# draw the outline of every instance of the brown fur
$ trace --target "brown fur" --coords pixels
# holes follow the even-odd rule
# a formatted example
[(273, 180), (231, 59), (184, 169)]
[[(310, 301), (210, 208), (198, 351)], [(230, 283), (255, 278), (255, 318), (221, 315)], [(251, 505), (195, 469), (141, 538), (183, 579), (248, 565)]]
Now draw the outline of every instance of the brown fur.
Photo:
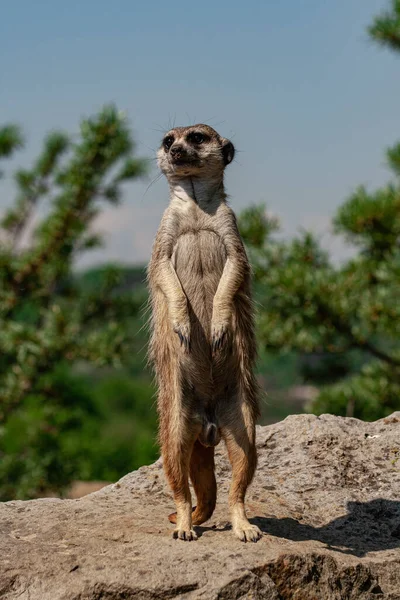
[[(261, 535), (258, 529), (247, 521), (244, 510), (244, 496), (256, 468), (255, 421), (258, 415), (258, 388), (253, 372), (256, 351), (250, 283), (250, 267), (238, 230), (234, 214), (227, 204), (223, 183), (224, 168), (233, 159), (234, 147), (207, 125), (197, 125), (189, 128), (177, 128), (168, 133), (158, 153), (159, 164), (170, 185), (171, 201), (163, 216), (154, 244), (148, 274), (152, 312), (149, 356), (154, 365), (158, 386), (159, 438), (166, 475), (173, 491), (178, 512), (169, 519), (178, 524), (173, 536), (190, 540), (197, 536), (191, 526), (200, 524), (210, 518), (216, 504), (216, 485), (214, 471), (214, 447), (222, 437), (226, 444), (233, 471), (232, 484), (229, 499), (234, 530), (240, 539), (256, 541)], [(197, 506), (192, 515), (189, 474), (197, 497)]]

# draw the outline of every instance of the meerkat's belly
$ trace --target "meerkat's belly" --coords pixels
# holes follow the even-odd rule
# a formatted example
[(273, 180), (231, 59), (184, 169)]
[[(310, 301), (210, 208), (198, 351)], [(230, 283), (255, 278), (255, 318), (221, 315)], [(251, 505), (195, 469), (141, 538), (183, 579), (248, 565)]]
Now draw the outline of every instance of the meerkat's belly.
[(211, 322), (213, 299), (226, 262), (226, 249), (221, 239), (215, 232), (208, 230), (201, 230), (196, 232), (188, 232), (180, 236), (176, 243), (172, 257), (172, 262), (189, 302), (191, 311), (194, 317), (207, 333)]

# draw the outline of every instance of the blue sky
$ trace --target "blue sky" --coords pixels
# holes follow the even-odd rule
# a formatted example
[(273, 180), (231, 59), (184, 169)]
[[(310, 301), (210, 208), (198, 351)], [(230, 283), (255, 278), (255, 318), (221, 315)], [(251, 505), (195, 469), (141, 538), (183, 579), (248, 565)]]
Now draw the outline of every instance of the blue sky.
[[(329, 218), (357, 185), (363, 183), (372, 188), (387, 182), (389, 175), (384, 163), (384, 149), (399, 139), (400, 58), (372, 43), (364, 30), (374, 16), (388, 6), (386, 0), (341, 0), (229, 1), (192, 3), (179, 1), (139, 3), (133, 0), (39, 1), (3, 0), (0, 27), (0, 121), (15, 121), (23, 124), (29, 143), (17, 162), (28, 165), (40, 147), (41, 137), (55, 127), (77, 132), (79, 119), (111, 101), (127, 113), (135, 135), (138, 155), (152, 157), (161, 137), (160, 130), (175, 121), (175, 125), (206, 121), (234, 143), (239, 151), (235, 162), (227, 171), (227, 186), (233, 208), (237, 211), (251, 203), (264, 201), (272, 212), (279, 215), (286, 235), (293, 235), (300, 226), (319, 232), (325, 245), (339, 258), (347, 253), (341, 241), (335, 241), (329, 232)], [(127, 189), (122, 207), (105, 209), (94, 226), (105, 233), (106, 248), (86, 256), (81, 265), (113, 260), (136, 262), (148, 259), (153, 238), (168, 198), (167, 185), (162, 179), (145, 192), (148, 182), (135, 183)], [(2, 182), (0, 212), (11, 199), (11, 186)]]

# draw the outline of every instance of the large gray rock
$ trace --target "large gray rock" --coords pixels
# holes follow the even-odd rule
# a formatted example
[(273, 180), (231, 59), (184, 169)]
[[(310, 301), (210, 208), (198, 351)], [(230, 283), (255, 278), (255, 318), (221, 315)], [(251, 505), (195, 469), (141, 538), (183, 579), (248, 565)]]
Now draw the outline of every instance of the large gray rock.
[(0, 505), (0, 599), (5, 600), (116, 600), (164, 598), (311, 600), (400, 599), (400, 416), (400, 412), (372, 424), (323, 414), (320, 418), (310, 415), (292, 416), (278, 424), (258, 428), (259, 465), (255, 481), (249, 490), (247, 507), (250, 518), (264, 531), (264, 537), (256, 544), (245, 544), (234, 538), (228, 524), (227, 493), (230, 477), (230, 469), (222, 445), (218, 448), (217, 471), (219, 486), (219, 503), (212, 521), (197, 529), (201, 538), (195, 542), (173, 541), (167, 515), (175, 509), (163, 475), (161, 461), (130, 474), (119, 482), (78, 500), (44, 499), (26, 502), (16, 501)]

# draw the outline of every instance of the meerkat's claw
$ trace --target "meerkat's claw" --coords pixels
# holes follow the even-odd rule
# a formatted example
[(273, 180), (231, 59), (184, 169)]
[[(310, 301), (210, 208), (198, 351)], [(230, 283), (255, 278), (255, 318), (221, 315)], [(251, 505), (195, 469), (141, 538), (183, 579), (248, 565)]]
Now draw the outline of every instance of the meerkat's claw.
[(213, 327), (212, 338), (211, 348), (214, 355), (218, 350), (221, 350), (226, 340), (227, 334), (227, 326), (223, 325), (218, 327)]
[(192, 541), (197, 540), (197, 535), (193, 529), (189, 530), (177, 529), (173, 531), (173, 538), (175, 539), (179, 539), (185, 541)]
[(184, 348), (185, 352), (190, 352), (190, 345), (191, 347), (190, 338), (190, 326), (186, 325), (182, 325), (176, 324), (174, 327), (174, 331), (178, 336), (180, 341), (180, 345)]
[(263, 535), (260, 529), (255, 525), (251, 525), (249, 522), (247, 525), (243, 525), (239, 527), (234, 528), (234, 533), (241, 541), (246, 542), (252, 542), (256, 543)]

